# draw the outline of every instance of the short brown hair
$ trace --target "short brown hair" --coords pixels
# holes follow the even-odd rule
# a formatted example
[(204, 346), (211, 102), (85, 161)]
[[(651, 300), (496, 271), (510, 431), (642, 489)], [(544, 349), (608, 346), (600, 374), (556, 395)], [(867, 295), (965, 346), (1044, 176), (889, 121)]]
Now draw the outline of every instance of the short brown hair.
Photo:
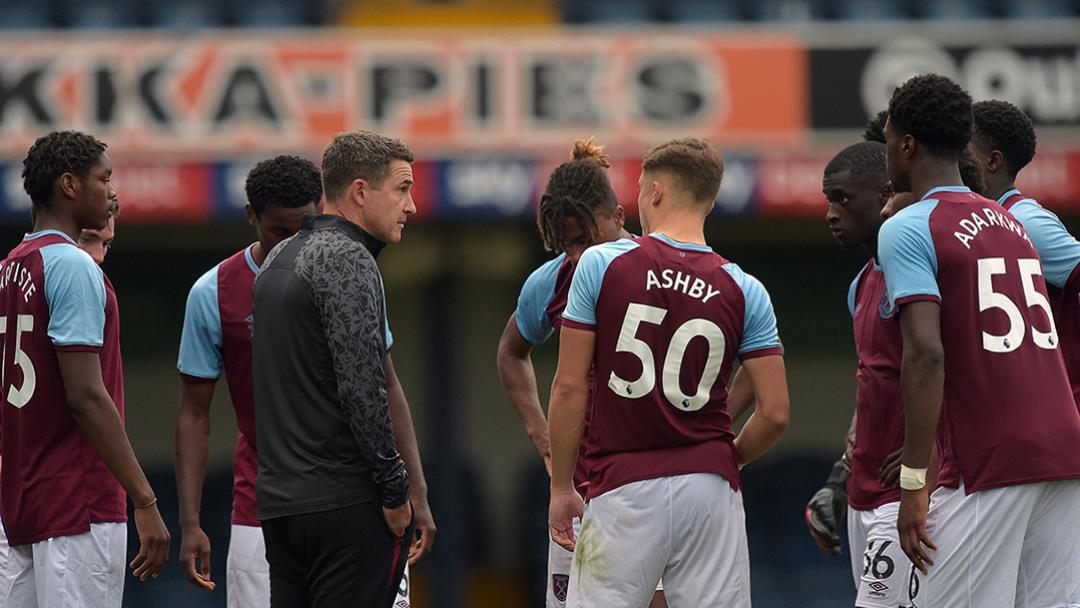
[(414, 156), (410, 149), (400, 140), (387, 137), (370, 131), (356, 130), (338, 134), (324, 152), (322, 159), (322, 173), (323, 189), (329, 202), (339, 198), (355, 179), (364, 179), (377, 189), (389, 175), (389, 165), (394, 160), (403, 160), (409, 163), (414, 163)]
[(673, 140), (659, 145), (648, 151), (643, 158), (643, 172), (666, 172), (674, 177), (677, 186), (691, 194), (696, 201), (712, 203), (718, 194), (724, 172), (724, 164), (720, 155), (707, 140), (689, 137)]

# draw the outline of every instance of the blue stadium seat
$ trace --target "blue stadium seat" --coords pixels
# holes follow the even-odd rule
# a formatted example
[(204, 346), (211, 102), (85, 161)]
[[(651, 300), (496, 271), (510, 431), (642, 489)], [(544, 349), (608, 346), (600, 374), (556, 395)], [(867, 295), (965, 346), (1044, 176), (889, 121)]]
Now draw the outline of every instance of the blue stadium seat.
[(927, 19), (961, 19), (984, 18), (989, 16), (985, 4), (979, 0), (924, 0), (919, 11), (921, 17)]
[(906, 19), (908, 15), (904, 3), (888, 0), (847, 0), (838, 7), (838, 17), (843, 19), (860, 20), (889, 20)]
[(137, 26), (139, 22), (139, 8), (134, 0), (61, 0), (61, 15), (67, 25), (74, 28), (85, 29), (129, 28)]
[(651, 23), (657, 19), (656, 1), (651, 0), (564, 0), (563, 5), (563, 14), (568, 22), (574, 22), (598, 24), (636, 24)]
[(720, 22), (735, 22), (740, 20), (740, 12), (737, 0), (678, 0), (670, 3), (667, 12), (669, 17), (673, 22), (688, 24), (707, 22), (715, 23)]
[(230, 4), (231, 22), (243, 27), (296, 27), (314, 23), (312, 8), (314, 3), (303, 0), (233, 0)]
[(0, 0), (0, 29), (46, 29), (54, 26), (52, 19), (51, 3), (40, 0)]
[(748, 3), (746, 12), (751, 19), (772, 22), (801, 22), (808, 21), (821, 16), (821, 2), (813, 0), (757, 0)]
[(1019, 18), (1050, 18), (1070, 16), (1074, 13), (1069, 3), (1065, 0), (1015, 0), (1006, 4), (1012, 17)]
[(219, 27), (225, 24), (219, 2), (212, 0), (151, 0), (148, 5), (151, 26), (163, 28), (190, 29), (206, 27)]

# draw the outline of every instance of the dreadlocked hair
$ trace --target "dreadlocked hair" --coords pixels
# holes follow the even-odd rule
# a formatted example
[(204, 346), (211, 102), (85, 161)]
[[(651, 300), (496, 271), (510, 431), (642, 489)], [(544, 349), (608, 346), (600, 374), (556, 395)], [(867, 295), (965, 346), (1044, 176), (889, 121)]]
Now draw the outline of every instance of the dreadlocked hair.
[(562, 252), (561, 231), (567, 219), (574, 219), (592, 242), (598, 237), (596, 213), (613, 213), (617, 207), (618, 202), (606, 172), (610, 165), (603, 146), (594, 143), (593, 138), (575, 141), (570, 154), (571, 160), (560, 165), (553, 171), (537, 207), (537, 226), (546, 249), (555, 252)]

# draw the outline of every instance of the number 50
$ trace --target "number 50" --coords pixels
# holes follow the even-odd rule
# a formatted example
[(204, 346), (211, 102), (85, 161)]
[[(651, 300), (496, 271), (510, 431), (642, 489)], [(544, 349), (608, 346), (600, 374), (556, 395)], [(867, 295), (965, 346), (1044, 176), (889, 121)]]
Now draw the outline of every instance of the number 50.
[[(661, 381), (664, 395), (671, 405), (682, 411), (698, 411), (709, 401), (712, 388), (719, 374), (723, 361), (726, 344), (725, 338), (720, 327), (708, 319), (696, 318), (685, 322), (672, 334), (663, 365)], [(613, 371), (608, 382), (609, 388), (620, 396), (636, 399), (643, 397), (654, 390), (656, 383), (655, 361), (651, 345), (636, 337), (641, 322), (660, 325), (667, 314), (667, 309), (632, 302), (628, 307), (616, 346), (616, 352), (627, 352), (638, 358), (643, 370), (640, 377), (632, 381), (625, 380)], [(697, 337), (706, 338), (709, 347), (707, 359), (696, 392), (692, 395), (683, 394), (680, 384), (680, 376), (685, 352), (691, 340)]]

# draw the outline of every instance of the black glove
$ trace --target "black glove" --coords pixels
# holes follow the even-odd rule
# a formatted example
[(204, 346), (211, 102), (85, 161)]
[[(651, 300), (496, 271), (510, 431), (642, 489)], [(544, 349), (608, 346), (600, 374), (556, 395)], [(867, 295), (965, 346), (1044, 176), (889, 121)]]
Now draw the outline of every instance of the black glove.
[(836, 556), (840, 555), (841, 549), (840, 528), (843, 524), (847, 509), (847, 501), (846, 484), (851, 471), (849, 465), (842, 459), (834, 464), (832, 471), (824, 486), (816, 492), (807, 505), (806, 510), (806, 519), (811, 535), (822, 550), (831, 555)]

